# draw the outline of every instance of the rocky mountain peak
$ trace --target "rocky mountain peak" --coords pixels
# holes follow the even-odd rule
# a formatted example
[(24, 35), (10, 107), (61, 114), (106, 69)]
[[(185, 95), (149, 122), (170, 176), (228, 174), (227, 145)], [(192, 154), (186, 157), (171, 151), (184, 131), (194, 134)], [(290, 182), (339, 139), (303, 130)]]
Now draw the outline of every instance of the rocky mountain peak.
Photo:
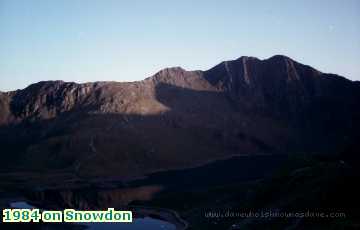
[(183, 77), (189, 71), (187, 71), (181, 67), (168, 67), (170, 68), (165, 68), (159, 71), (149, 78), (156, 82), (167, 81), (170, 79), (175, 79)]
[[(261, 60), (255, 57), (243, 56), (235, 60), (225, 61), (206, 71), (187, 71), (180, 67), (165, 68), (143, 81), (123, 83), (113, 82), (101, 82), (78, 84), (73, 82), (53, 81), (44, 81), (33, 84), (25, 89), (1, 94), (1, 110), (5, 111), (0, 119), (5, 122), (10, 117), (20, 121), (29, 118), (39, 118), (44, 119), (53, 118), (62, 113), (77, 108), (83, 109), (90, 106), (93, 110), (116, 113), (122, 112), (133, 113), (149, 111), (153, 114), (157, 111), (164, 111), (164, 107), (159, 101), (169, 101), (165, 97), (170, 98), (169, 94), (176, 88), (196, 91), (221, 92), (231, 101), (234, 109), (257, 108), (281, 114), (296, 114), (301, 107), (308, 103), (317, 95), (330, 95), (334, 91), (335, 82), (342, 78), (326, 75), (310, 67), (299, 63), (284, 55), (276, 55), (267, 59)], [(344, 84), (339, 84), (344, 87), (350, 83), (344, 78)], [(150, 105), (157, 108), (152, 110)], [(346, 88), (340, 91), (347, 92)]]
[[(68, 82), (56, 81), (39, 82), (21, 90), (0, 94), (0, 144), (7, 147), (2, 152), (13, 152), (17, 159), (23, 159), (22, 166), (32, 165), (36, 169), (40, 169), (45, 165), (57, 169), (73, 167), (77, 173), (91, 173), (100, 168), (105, 173), (112, 171), (119, 175), (143, 175), (165, 164), (168, 168), (187, 166), (196, 159), (200, 163), (212, 158), (221, 158), (234, 154), (317, 152), (321, 153), (340, 152), (358, 142), (358, 137), (360, 110), (360, 84), (333, 74), (325, 74), (284, 56), (278, 55), (262, 60), (251, 57), (241, 57), (235, 60), (223, 62), (206, 71), (187, 71), (179, 67), (163, 69), (146, 80), (134, 82), (100, 82), (80, 84)], [(18, 165), (15, 160), (8, 164)], [(93, 156), (90, 161), (88, 155)]]

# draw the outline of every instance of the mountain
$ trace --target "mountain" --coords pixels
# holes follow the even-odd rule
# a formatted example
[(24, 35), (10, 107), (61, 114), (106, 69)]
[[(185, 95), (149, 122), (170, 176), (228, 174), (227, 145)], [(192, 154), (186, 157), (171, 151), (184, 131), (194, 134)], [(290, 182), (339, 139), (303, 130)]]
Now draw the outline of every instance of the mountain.
[(33, 171), (37, 172), (63, 170), (81, 177), (90, 177), (103, 175), (124, 178), (133, 178), (154, 171), (195, 166), (216, 159), (242, 154), (299, 154), (304, 153), (327, 154), (354, 152), (358, 147), (360, 120), (360, 83), (352, 81), (338, 75), (322, 73), (309, 66), (297, 62), (285, 56), (277, 55), (263, 61), (253, 57), (241, 57), (235, 60), (223, 62), (206, 71), (187, 71), (179, 67), (163, 69), (153, 76), (139, 82), (100, 82), (80, 84), (60, 81), (49, 81), (36, 83), (22, 90), (0, 93), (0, 141), (2, 160), (0, 166), (3, 171)]

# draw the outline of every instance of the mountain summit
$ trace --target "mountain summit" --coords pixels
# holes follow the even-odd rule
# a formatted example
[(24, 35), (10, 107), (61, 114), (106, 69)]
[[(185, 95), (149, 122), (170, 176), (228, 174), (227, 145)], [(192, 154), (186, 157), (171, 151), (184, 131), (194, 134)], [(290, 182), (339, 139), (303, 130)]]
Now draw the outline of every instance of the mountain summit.
[(235, 60), (223, 62), (206, 71), (187, 71), (179, 67), (163, 69), (153, 76), (139, 82), (100, 82), (80, 84), (60, 81), (49, 81), (36, 83), (22, 90), (0, 93), (0, 143), (3, 150), (3, 169), (12, 168), (16, 165), (17, 170), (43, 170), (66, 169), (83, 176), (109, 174), (124, 177), (132, 177), (159, 170), (186, 167), (203, 163), (213, 159), (222, 158), (237, 154), (293, 154), (308, 152), (323, 154), (341, 153), (356, 145), (358, 137), (360, 110), (360, 84), (334, 74), (325, 74), (282, 55), (277, 55), (263, 61), (253, 57), (241, 57)]

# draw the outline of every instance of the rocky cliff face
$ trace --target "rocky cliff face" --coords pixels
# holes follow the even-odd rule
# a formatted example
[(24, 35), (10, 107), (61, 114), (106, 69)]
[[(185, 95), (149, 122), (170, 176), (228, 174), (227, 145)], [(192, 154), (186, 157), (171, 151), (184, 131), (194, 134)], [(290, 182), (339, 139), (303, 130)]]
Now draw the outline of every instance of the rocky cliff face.
[(179, 67), (165, 69), (142, 81), (126, 83), (112, 82), (101, 82), (80, 84), (57, 81), (36, 83), (24, 89), (0, 94), (0, 143), (5, 152), (11, 152), (10, 156), (5, 154), (6, 162), (3, 168), (22, 169), (68, 169), (82, 175), (97, 174), (109, 174), (123, 176), (133, 176), (156, 170), (189, 166), (195, 164), (200, 164), (211, 159), (238, 154), (317, 152), (324, 153), (345, 151), (349, 146), (354, 146), (359, 126), (360, 84), (332, 74), (325, 74), (284, 56), (275, 56), (265, 60), (249, 57), (242, 57), (236, 60), (223, 62), (207, 71), (187, 71)]

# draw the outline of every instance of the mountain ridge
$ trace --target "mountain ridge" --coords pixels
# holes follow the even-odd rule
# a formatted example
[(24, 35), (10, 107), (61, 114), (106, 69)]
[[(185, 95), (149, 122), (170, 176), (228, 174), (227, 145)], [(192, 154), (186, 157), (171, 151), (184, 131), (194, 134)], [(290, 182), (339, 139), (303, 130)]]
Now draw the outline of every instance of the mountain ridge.
[[(24, 88), (20, 89), (11, 90), (3, 91), (0, 90), (0, 93), (6, 93), (4, 94), (15, 92), (21, 90), (23, 90), (35, 84), (50, 83), (62, 82), (63, 83), (73, 83), (81, 85), (81, 84), (98, 83), (110, 82), (117, 83), (133, 83), (140, 82), (145, 80), (150, 79), (157, 75), (158, 73), (166, 71), (166, 70), (177, 69), (189, 72), (205, 72), (213, 68), (218, 65), (214, 66), (207, 70), (187, 70), (180, 66), (166, 67), (158, 71), (154, 74), (141, 80), (131, 81), (102, 81), (86, 82), (80, 83), (71, 81), (55, 80), (43, 80), (29, 85)], [(226, 62), (231, 62), (240, 60), (244, 59), (243, 58), (252, 60), (251, 59), (263, 62), (266, 61), (273, 59), (279, 59), (289, 60), (296, 63), (300, 63), (285, 55), (278, 54), (272, 56), (268, 58), (260, 59), (256, 57), (252, 56), (241, 56), (238, 58), (225, 61), (219, 63), (218, 66)], [(360, 81), (356, 80), (351, 80), (345, 77), (335, 74), (339, 77), (341, 77), (353, 82), (360, 82)], [(301, 64), (308, 67), (310, 67), (320, 73), (324, 73), (308, 65)]]
[(187, 71), (180, 67), (166, 68), (141, 81), (131, 82), (109, 82), (79, 83), (58, 81), (46, 81), (33, 84), (24, 89), (0, 94), (0, 146), (6, 151), (13, 152), (3, 167), (15, 167), (24, 170), (67, 169), (81, 175), (108, 174), (124, 176), (139, 176), (163, 168), (178, 168), (232, 155), (273, 153), (292, 154), (304, 152), (314, 152), (324, 154), (345, 152), (351, 146), (356, 146), (357, 132), (359, 125), (360, 92), (358, 83), (336, 75), (323, 73), (284, 56), (276, 55), (270, 58), (262, 60), (251, 57), (241, 57), (235, 60), (223, 62), (205, 71)]
[[(42, 81), (32, 84), (21, 90), (2, 92), (2, 96), (11, 96), (26, 91), (32, 91), (38, 88), (50, 87), (53, 90), (57, 90), (60, 86), (68, 86), (74, 90), (74, 88), (80, 88), (80, 94), (84, 94), (87, 89), (98, 89), (99, 87), (111, 84), (132, 84), (136, 85), (141, 84), (145, 84), (149, 82), (156, 84), (159, 82), (167, 83), (186, 87), (186, 78), (177, 80), (182, 82), (178, 85), (175, 78), (180, 78), (186, 75), (198, 75), (199, 77), (203, 77), (211, 84), (217, 88), (216, 90), (225, 90), (220, 88), (226, 88), (226, 84), (232, 84), (233, 89), (226, 89), (229, 91), (234, 91), (238, 94), (239, 89), (244, 88), (244, 81), (249, 87), (255, 79), (250, 80), (249, 76), (256, 75), (256, 73), (249, 74), (249, 70), (246, 63), (251, 62), (250, 64), (262, 65), (267, 64), (273, 65), (274, 64), (278, 66), (285, 64), (288, 73), (288, 77), (287, 81), (300, 81), (299, 76), (294, 65), (304, 67), (309, 72), (315, 73), (315, 76), (323, 75), (329, 78), (329, 76), (349, 81), (354, 82), (338, 75), (330, 74), (325, 74), (309, 66), (301, 64), (286, 56), (282, 55), (275, 55), (269, 58), (261, 60), (255, 57), (247, 56), (242, 56), (234, 60), (226, 61), (222, 62), (215, 66), (205, 71), (198, 70), (188, 71), (179, 66), (175, 67), (164, 68), (153, 75), (143, 80), (131, 82), (101, 81), (84, 83), (66, 82), (61, 80), (47, 81)], [(217, 76), (223, 77), (220, 82), (221, 86), (218, 84), (220, 79), (214, 79), (214, 76), (208, 77), (206, 76), (211, 74), (212, 71), (218, 71)], [(236, 69), (232, 68), (232, 66), (241, 66), (241, 62), (243, 67)], [(235, 72), (236, 77), (234, 78), (232, 71)]]

